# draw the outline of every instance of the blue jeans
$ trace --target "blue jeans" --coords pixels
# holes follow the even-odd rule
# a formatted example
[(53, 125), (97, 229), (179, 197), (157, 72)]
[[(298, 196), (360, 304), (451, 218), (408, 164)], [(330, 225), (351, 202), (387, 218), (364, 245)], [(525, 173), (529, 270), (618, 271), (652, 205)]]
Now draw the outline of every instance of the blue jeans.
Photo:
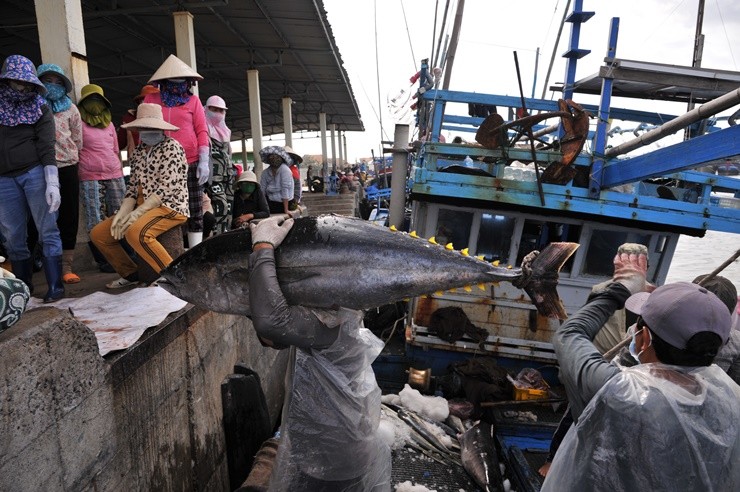
[(29, 213), (33, 218), (37, 228), (45, 257), (62, 256), (62, 248), (60, 235), (57, 225), (57, 212), (49, 214), (49, 206), (46, 202), (45, 194), (46, 184), (43, 167), (38, 165), (25, 173), (15, 177), (0, 176), (0, 229), (8, 257), (12, 261), (19, 261), (28, 259), (31, 255), (27, 245), (27, 225)]

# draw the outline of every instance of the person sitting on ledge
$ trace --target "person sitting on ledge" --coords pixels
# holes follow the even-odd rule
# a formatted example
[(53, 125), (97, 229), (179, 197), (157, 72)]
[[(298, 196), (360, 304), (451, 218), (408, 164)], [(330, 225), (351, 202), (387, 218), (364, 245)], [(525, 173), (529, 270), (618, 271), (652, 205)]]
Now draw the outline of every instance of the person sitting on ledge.
[(173, 138), (165, 136), (164, 130), (176, 131), (177, 127), (163, 120), (161, 107), (157, 104), (141, 103), (137, 110), (137, 119), (122, 127), (138, 129), (141, 142), (130, 158), (131, 172), (130, 179), (122, 205), (116, 214), (95, 226), (91, 232), (91, 238), (93, 242), (121, 277), (105, 286), (112, 289), (125, 287), (138, 282), (137, 265), (126, 253), (120, 243), (123, 238), (155, 272), (160, 272), (172, 262), (171, 256), (157, 240), (159, 235), (185, 222), (189, 216), (187, 181), (188, 166), (183, 147)]

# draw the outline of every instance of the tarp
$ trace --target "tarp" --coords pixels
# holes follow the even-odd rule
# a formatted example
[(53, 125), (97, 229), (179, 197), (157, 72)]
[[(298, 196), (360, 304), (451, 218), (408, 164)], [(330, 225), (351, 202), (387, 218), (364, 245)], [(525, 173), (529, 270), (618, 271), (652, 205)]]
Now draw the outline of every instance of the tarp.
[(101, 357), (113, 351), (126, 349), (135, 343), (147, 328), (159, 325), (170, 313), (178, 311), (186, 306), (187, 302), (173, 296), (160, 287), (135, 288), (127, 292), (115, 295), (99, 292), (78, 298), (65, 298), (50, 304), (44, 304), (41, 299), (33, 298), (28, 302), (27, 310), (43, 307), (53, 307), (61, 309), (69, 309), (76, 319), (90, 328), (96, 336)]

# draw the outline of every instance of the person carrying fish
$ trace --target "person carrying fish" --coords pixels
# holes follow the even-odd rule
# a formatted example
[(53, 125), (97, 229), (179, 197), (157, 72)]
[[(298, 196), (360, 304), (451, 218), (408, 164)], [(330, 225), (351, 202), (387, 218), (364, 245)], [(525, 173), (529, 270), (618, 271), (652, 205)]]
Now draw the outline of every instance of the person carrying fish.
[(270, 166), (263, 171), (261, 176), (260, 185), (267, 198), (270, 211), (273, 214), (290, 214), (290, 212), (294, 198), (294, 186), (293, 175), (289, 168), (292, 163), (292, 159), (282, 146), (268, 146), (260, 150), (260, 158)]
[(120, 242), (123, 238), (155, 272), (159, 272), (172, 262), (171, 256), (157, 240), (159, 235), (185, 222), (188, 216), (188, 199), (187, 180), (188, 166), (183, 147), (173, 138), (165, 136), (164, 131), (176, 131), (177, 127), (163, 121), (161, 106), (154, 104), (143, 103), (138, 106), (136, 120), (122, 126), (138, 129), (141, 142), (130, 158), (131, 172), (123, 203), (116, 214), (95, 226), (90, 233), (92, 241), (122, 278), (108, 284), (107, 288), (120, 288), (138, 282), (137, 264), (126, 254)]
[(383, 347), (383, 342), (362, 326), (363, 311), (342, 308), (324, 309), (288, 305), (278, 282), (275, 264), (275, 250), (282, 242), (293, 225), (293, 219), (273, 216), (250, 226), (253, 252), (250, 256), (249, 301), (252, 310), (251, 317), (256, 332), (262, 343), (277, 349), (291, 348), (291, 364), (286, 382), (286, 394), (278, 455), (271, 479), (269, 490), (298, 492), (331, 491), (390, 491), (390, 448), (379, 438), (380, 392), (371, 365)]
[[(644, 254), (622, 253), (615, 257), (613, 282), (602, 292), (592, 295), (587, 304), (565, 322), (554, 335), (553, 343), (560, 366), (560, 377), (565, 386), (576, 423), (565, 437), (542, 487), (542, 491), (592, 490), (597, 491), (672, 490), (738, 490), (740, 475), (740, 389), (723, 370), (712, 363), (719, 349), (729, 338), (732, 321), (726, 306), (710, 291), (694, 283), (680, 282), (662, 286), (649, 293), (644, 291), (647, 260)], [(631, 368), (621, 369), (605, 360), (591, 342), (609, 316), (624, 305), (639, 316), (636, 324), (630, 327), (633, 338), (630, 351), (639, 364)]]

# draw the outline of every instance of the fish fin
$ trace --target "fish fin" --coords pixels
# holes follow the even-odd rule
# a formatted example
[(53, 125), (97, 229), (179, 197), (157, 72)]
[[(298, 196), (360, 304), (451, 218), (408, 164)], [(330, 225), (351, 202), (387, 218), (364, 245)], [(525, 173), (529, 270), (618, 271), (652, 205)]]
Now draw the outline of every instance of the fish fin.
[(436, 240), (435, 236), (433, 236), (428, 239), (428, 241), (429, 243), (434, 244), (439, 244), (436, 241)]
[(448, 243), (445, 245), (445, 249), (448, 250), (454, 250), (454, 247), (452, 243)]
[(466, 292), (472, 292), (472, 287), (469, 285), (467, 285), (463, 287)]
[(465, 249), (460, 250), (460, 253), (464, 256), (469, 256), (469, 249), (467, 248), (463, 248)]
[(417, 233), (415, 232), (417, 231), (411, 231), (409, 234), (410, 237), (418, 238), (419, 237)]
[(486, 291), (486, 289), (485, 284), (480, 283), (476, 285), (478, 286), (477, 287), (482, 291)]
[(522, 287), (529, 296), (540, 314), (544, 316), (563, 320), (567, 318), (567, 314), (556, 289), (560, 269), (578, 248), (580, 244), (565, 242), (550, 243), (542, 252), (540, 252), (531, 264), (532, 275)]
[(500, 263), (500, 260), (496, 260), (492, 262), (492, 265), (496, 267), (498, 267)]
[(392, 231), (395, 232), (398, 230), (395, 226), (396, 225), (392, 225), (388, 228)]

